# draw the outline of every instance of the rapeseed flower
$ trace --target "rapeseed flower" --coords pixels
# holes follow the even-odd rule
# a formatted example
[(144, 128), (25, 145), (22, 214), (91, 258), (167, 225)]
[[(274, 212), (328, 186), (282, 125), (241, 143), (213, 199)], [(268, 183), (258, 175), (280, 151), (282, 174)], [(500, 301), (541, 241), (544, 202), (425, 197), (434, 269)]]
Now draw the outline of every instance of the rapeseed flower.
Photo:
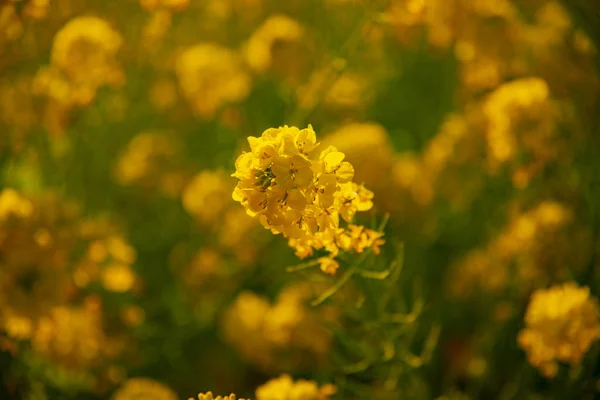
[(177, 400), (178, 398), (177, 394), (170, 388), (164, 384), (148, 378), (129, 378), (123, 385), (113, 396), (111, 400), (133, 400), (137, 399), (160, 400)]
[(537, 290), (532, 296), (525, 317), (525, 326), (518, 335), (518, 342), (521, 348), (526, 352), (529, 362), (548, 378), (553, 378), (558, 373), (558, 362), (568, 363), (575, 366), (580, 364), (583, 357), (588, 351), (593, 343), (600, 338), (600, 310), (597, 299), (591, 295), (588, 287), (580, 287), (574, 283), (570, 282), (546, 289)]
[[(215, 397), (214, 397), (212, 392), (208, 392), (204, 393), (200, 393), (198, 396), (198, 400), (246, 400), (242, 398), (237, 399), (237, 398), (234, 393), (227, 396), (223, 396), (219, 395)], [(188, 399), (191, 400), (195, 400), (197, 399), (191, 398)]]
[(175, 71), (179, 81), (180, 89), (184, 96), (189, 102), (196, 113), (203, 118), (211, 118), (221, 107), (239, 102), (245, 99), (250, 92), (251, 84), (250, 76), (244, 69), (239, 56), (235, 51), (214, 43), (201, 43), (186, 49), (178, 58), (176, 62)]
[(295, 381), (289, 375), (285, 374), (277, 378), (271, 380), (256, 389), (256, 400), (328, 400), (336, 391), (335, 386), (328, 384), (320, 387), (316, 382), (302, 379)]
[[(346, 229), (340, 226), (340, 220), (351, 223), (356, 212), (369, 211), (373, 206), (373, 193), (363, 186), (353, 182), (354, 168), (345, 158), (345, 154), (330, 146), (317, 153), (318, 144), (315, 132), (310, 125), (305, 130), (287, 126), (265, 130), (261, 137), (248, 137), (251, 152), (244, 152), (236, 161), (236, 172), (232, 175), (240, 180), (233, 193), (233, 199), (241, 203), (249, 215), (258, 218), (263, 226), (275, 234), (283, 234), (301, 258), (312, 255), (313, 249), (325, 249), (335, 257), (340, 250), (361, 252), (367, 247), (373, 247), (375, 251), (383, 242), (380, 233), (351, 225)], [(328, 267), (326, 271), (333, 272), (333, 268)]]

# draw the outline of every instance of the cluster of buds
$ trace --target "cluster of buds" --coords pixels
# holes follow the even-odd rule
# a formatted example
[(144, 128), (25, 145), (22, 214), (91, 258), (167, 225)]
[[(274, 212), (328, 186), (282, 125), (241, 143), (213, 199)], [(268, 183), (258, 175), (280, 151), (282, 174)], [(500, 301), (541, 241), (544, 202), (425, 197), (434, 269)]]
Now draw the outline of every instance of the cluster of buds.
[(232, 197), (243, 205), (250, 216), (257, 217), (265, 228), (269, 229), (275, 234), (283, 234), (300, 258), (311, 256), (314, 250), (326, 250), (330, 255), (320, 259), (321, 268), (327, 273), (334, 274), (339, 264), (334, 260), (340, 250), (360, 253), (371, 247), (376, 253), (383, 242), (381, 233), (352, 224), (345, 228), (340, 225), (341, 219), (350, 225), (357, 211), (369, 211), (373, 206), (373, 192), (354, 182), (354, 167), (345, 160), (345, 155), (332, 146), (319, 151), (315, 132), (310, 125), (305, 130), (287, 126), (268, 129), (259, 137), (248, 137), (251, 152), (245, 152), (236, 160), (236, 172), (232, 175), (239, 180)]

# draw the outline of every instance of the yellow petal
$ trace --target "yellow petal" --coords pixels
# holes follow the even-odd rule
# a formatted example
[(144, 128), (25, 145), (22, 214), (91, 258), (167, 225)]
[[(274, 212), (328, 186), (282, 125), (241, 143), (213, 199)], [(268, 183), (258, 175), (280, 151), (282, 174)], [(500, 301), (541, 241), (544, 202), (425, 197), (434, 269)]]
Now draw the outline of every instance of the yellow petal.
[(327, 169), (331, 171), (333, 169), (334, 169), (340, 165), (345, 158), (345, 154), (340, 152), (332, 152), (328, 154), (327, 154), (324, 159), (325, 163)]
[(354, 169), (352, 165), (350, 163), (346, 162), (342, 162), (336, 172), (336, 175), (340, 183), (344, 183), (349, 182), (353, 179), (354, 175)]

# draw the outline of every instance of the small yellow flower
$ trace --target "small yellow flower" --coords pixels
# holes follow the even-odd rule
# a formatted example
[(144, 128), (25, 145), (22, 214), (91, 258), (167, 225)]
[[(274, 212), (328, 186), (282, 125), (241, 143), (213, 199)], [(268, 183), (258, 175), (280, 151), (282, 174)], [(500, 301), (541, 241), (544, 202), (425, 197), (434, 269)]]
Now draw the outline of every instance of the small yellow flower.
[(330, 257), (322, 257), (318, 259), (320, 265), (320, 269), (325, 273), (329, 275), (335, 275), (339, 267), (339, 263), (334, 259)]

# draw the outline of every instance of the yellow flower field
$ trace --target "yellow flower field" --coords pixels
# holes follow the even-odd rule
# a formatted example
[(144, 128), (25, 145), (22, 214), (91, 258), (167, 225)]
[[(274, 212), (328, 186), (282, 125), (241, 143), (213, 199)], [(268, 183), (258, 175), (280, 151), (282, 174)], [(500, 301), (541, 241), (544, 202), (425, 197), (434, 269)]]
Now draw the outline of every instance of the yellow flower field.
[(575, 0), (0, 0), (0, 399), (49, 400), (440, 400), (597, 399), (600, 393), (600, 3)]

